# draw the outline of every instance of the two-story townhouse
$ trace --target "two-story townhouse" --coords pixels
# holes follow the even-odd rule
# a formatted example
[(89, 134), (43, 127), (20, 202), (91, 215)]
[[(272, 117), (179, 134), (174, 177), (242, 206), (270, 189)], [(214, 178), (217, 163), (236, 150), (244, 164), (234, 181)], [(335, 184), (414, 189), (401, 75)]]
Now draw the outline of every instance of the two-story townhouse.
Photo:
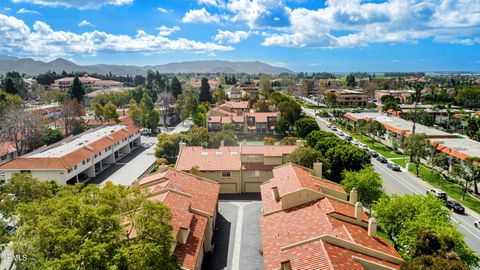
[(188, 146), (184, 143), (180, 143), (180, 149), (175, 168), (184, 171), (189, 172), (194, 167), (201, 172), (202, 176), (220, 184), (220, 193), (242, 193), (259, 192), (261, 184), (272, 177), (272, 169), (276, 166), (280, 165), (286, 162), (286, 157), (298, 147), (296, 146), (268, 145), (251, 146), (247, 145), (225, 147), (222, 142), (220, 147), (216, 149), (208, 149), (201, 147), (194, 147)]
[[(162, 202), (169, 208), (172, 213), (172, 219), (173, 235), (176, 240), (172, 248), (173, 252), (177, 257), (182, 269), (197, 270), (201, 269), (204, 254), (213, 250), (213, 242), (212, 242), (218, 208), (218, 199), (220, 187), (216, 182), (181, 171), (166, 167), (161, 167), (159, 171), (153, 174), (147, 176), (139, 180), (139, 185), (149, 191), (148, 199), (154, 201)], [(136, 233), (133, 229), (130, 237), (135, 237)], [(127, 227), (131, 224), (125, 224)]]
[(59, 142), (39, 149), (26, 155), (18, 157), (0, 166), (0, 172), (2, 172), (6, 180), (10, 179), (14, 173), (25, 172), (31, 173), (33, 177), (43, 180), (53, 180), (60, 184), (70, 184), (91, 179), (129, 153), (141, 144), (140, 132), (140, 128), (136, 126), (116, 125), (112, 125), (90, 130), (76, 136), (67, 138)]
[(349, 196), (339, 184), (322, 179), (322, 165), (317, 162), (312, 170), (288, 163), (277, 167), (273, 171), (273, 177), (261, 186), (262, 208), (261, 224), (262, 244), (264, 263), (264, 269), (271, 270), (333, 269), (399, 269), (403, 261), (401, 256), (388, 241), (377, 235), (377, 224), (374, 218), (370, 218), (364, 213), (362, 204), (357, 201), (357, 191), (353, 189)]

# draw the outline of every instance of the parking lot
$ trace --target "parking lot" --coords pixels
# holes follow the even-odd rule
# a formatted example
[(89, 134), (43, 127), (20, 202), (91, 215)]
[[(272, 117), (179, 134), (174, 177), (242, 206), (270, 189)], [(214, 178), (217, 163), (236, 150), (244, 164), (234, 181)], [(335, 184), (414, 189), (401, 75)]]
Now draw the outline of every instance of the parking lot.
[(219, 211), (216, 222), (214, 237), (214, 252), (205, 256), (202, 269), (215, 270), (225, 269), (232, 270), (252, 270), (263, 269), (263, 258), (260, 254), (261, 242), (261, 230), (260, 225), (261, 207), (260, 194), (237, 194), (229, 195), (225, 194), (220, 196), (219, 205)]

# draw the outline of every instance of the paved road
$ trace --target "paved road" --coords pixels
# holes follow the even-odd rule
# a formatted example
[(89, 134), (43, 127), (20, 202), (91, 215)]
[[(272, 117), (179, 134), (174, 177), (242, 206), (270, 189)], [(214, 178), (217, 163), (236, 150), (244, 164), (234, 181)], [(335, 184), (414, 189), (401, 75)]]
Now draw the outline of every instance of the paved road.
[[(109, 181), (113, 182), (114, 184), (129, 185), (145, 172), (156, 160), (154, 151), (157, 140), (156, 136), (150, 136), (148, 137), (142, 136), (141, 140), (143, 145), (113, 165), (102, 172), (89, 182), (95, 184), (103, 184)], [(178, 133), (189, 130), (192, 126), (192, 122), (182, 122), (173, 129), (169, 130), (162, 128), (162, 133)]]
[[(429, 184), (407, 171), (397, 172), (391, 170), (386, 165), (379, 162), (376, 159), (372, 159), (372, 163), (375, 171), (379, 173), (384, 181), (384, 190), (389, 194), (425, 194), (428, 189), (433, 188)], [(464, 233), (466, 243), (478, 254), (480, 254), (480, 230), (473, 226), (476, 219), (480, 219), (480, 216), (466, 207), (466, 213), (462, 214), (452, 213), (452, 220), (458, 224), (458, 229), (463, 235)], [(331, 131), (326, 125), (325, 121), (319, 117), (316, 117), (317, 122), (322, 130)], [(303, 108), (304, 112), (308, 115), (313, 116), (313, 110)]]
[(261, 245), (261, 231), (260, 227), (261, 205), (259, 194), (236, 194), (231, 196), (225, 195), (221, 195), (219, 202), (219, 211), (216, 222), (214, 237), (214, 248), (213, 253), (207, 254), (202, 265), (202, 269), (215, 270), (259, 270), (263, 269), (263, 258), (259, 252)]

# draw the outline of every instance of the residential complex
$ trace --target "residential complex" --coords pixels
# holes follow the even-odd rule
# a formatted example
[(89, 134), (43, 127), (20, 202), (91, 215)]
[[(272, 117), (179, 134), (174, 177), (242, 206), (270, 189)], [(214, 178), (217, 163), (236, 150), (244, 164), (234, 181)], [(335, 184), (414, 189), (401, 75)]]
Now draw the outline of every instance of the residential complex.
[[(149, 200), (160, 202), (164, 203), (170, 210), (172, 214), (172, 219), (173, 235), (176, 241), (172, 249), (177, 257), (182, 269), (196, 270), (201, 269), (204, 253), (212, 251), (213, 247), (212, 239), (214, 231), (218, 207), (219, 185), (215, 182), (181, 171), (166, 167), (162, 167), (159, 172), (147, 176), (139, 180), (140, 186), (148, 189), (149, 193)], [(134, 230), (130, 237), (135, 237)]]
[[(84, 86), (92, 91), (109, 88), (116, 87), (123, 87), (123, 83), (117, 81), (109, 80), (103, 80), (85, 75), (86, 76), (79, 77), (79, 79), (83, 86)], [(51, 87), (54, 89), (62, 91), (68, 91), (73, 82), (74, 77), (67, 77), (55, 80)]]
[(280, 165), (286, 162), (286, 157), (298, 147), (296, 146), (262, 145), (222, 146), (217, 149), (207, 149), (202, 147), (186, 146), (185, 143), (181, 143), (178, 158), (175, 167), (176, 169), (188, 172), (195, 167), (201, 172), (202, 176), (220, 184), (220, 193), (238, 193), (259, 192), (261, 184), (272, 177), (272, 169), (276, 166)]
[(248, 107), (248, 102), (226, 102), (226, 103), (209, 111), (207, 115), (208, 116), (207, 125), (209, 131), (220, 131), (225, 124), (233, 124), (237, 133), (244, 134), (258, 134), (260, 135), (275, 134), (275, 125), (280, 116), (280, 112), (255, 112)]
[(53, 180), (60, 184), (74, 183), (87, 180), (94, 177), (99, 173), (129, 153), (141, 144), (140, 133), (140, 128), (135, 126), (117, 125), (111, 125), (89, 130), (79, 135), (67, 138), (57, 143), (39, 149), (23, 156), (18, 157), (0, 166), (0, 172), (3, 172), (6, 179), (10, 179), (14, 173), (25, 172), (31, 173), (33, 177), (43, 180)]
[(18, 156), (17, 150), (14, 144), (10, 142), (1, 142), (0, 145), (0, 164), (2, 164), (9, 161), (13, 159)]
[(357, 192), (354, 190), (348, 195), (339, 184), (321, 179), (322, 166), (317, 162), (312, 170), (288, 163), (273, 169), (273, 178), (261, 185), (261, 192), (263, 209), (261, 220), (262, 247), (264, 262), (264, 269), (268, 270), (317, 269), (399, 269), (403, 259), (387, 240), (377, 236), (377, 224), (373, 218), (369, 219), (363, 210), (362, 204), (357, 201)]
[(406, 89), (408, 90), (379, 90), (375, 91), (375, 100), (380, 101), (383, 96), (391, 96), (395, 98), (396, 102), (401, 103), (405, 103), (409, 97), (410, 99), (412, 95), (415, 94), (415, 90), (410, 90)]

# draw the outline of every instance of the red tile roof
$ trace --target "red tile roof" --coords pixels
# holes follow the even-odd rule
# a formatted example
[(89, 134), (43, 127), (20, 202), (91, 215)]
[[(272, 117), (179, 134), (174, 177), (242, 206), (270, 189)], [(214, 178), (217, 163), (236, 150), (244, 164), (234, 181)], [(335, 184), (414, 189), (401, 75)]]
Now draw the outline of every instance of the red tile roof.
[[(185, 244), (177, 243), (174, 252), (178, 259), (181, 266), (187, 269), (196, 269), (201, 266), (197, 265), (202, 250), (204, 239), (207, 229), (208, 217), (198, 213), (200, 211), (207, 214), (213, 219), (216, 215), (219, 190), (219, 184), (203, 178), (170, 168), (168, 168), (164, 171), (150, 175), (141, 179), (139, 183), (142, 187), (148, 188), (151, 193), (150, 199), (162, 202), (171, 210), (173, 231), (175, 237), (181, 228), (190, 229), (190, 231)], [(194, 209), (199, 211), (192, 211)]]
[(5, 154), (11, 153), (16, 151), (16, 149), (14, 143), (10, 142), (1, 142), (0, 145), (0, 156), (7, 155)]
[(232, 102), (234, 101), (226, 101), (222, 106), (228, 107), (234, 109), (247, 109), (249, 108), (248, 103), (248, 101)]
[(219, 189), (219, 184), (215, 182), (175, 169), (170, 168), (163, 172), (152, 174), (145, 177), (140, 180), (139, 184), (145, 187), (149, 187), (152, 192), (154, 192), (165, 189), (170, 189), (191, 195), (192, 208), (200, 210), (213, 216), (216, 211)]
[(262, 154), (265, 156), (274, 157), (272, 156), (280, 157), (284, 155), (287, 155), (293, 152), (297, 147), (298, 146), (290, 145), (244, 145), (243, 147), (242, 145), (241, 153), (247, 155), (257, 155)]
[[(262, 236), (262, 245), (265, 269), (279, 269), (282, 262), (289, 261), (293, 270), (316, 269), (364, 269), (361, 265), (353, 256), (374, 262), (394, 268), (398, 268), (402, 258), (387, 241), (381, 238), (369, 236), (366, 228), (368, 217), (362, 212), (362, 226), (345, 220), (355, 220), (355, 206), (345, 201), (329, 197), (324, 197), (298, 206), (283, 210), (275, 200), (271, 190), (274, 185), (283, 192), (291, 193), (303, 187), (315, 189), (319, 185), (324, 184), (328, 187), (334, 189), (334, 183), (324, 181), (308, 176), (310, 170), (291, 164), (287, 164), (274, 169), (274, 178), (263, 184), (261, 190), (264, 213), (261, 218)], [(368, 255), (363, 251), (367, 248), (374, 250), (378, 255)], [(346, 245), (336, 246), (336, 244), (347, 243)], [(340, 192), (341, 187), (335, 188)]]
[(193, 166), (198, 166), (200, 171), (238, 171), (241, 169), (240, 152), (240, 147), (221, 147), (217, 149), (208, 149), (201, 147), (183, 147), (179, 154), (177, 161), (176, 168), (183, 171), (189, 171)]
[(276, 117), (278, 116), (276, 112), (253, 112), (251, 113), (246, 113), (245, 115), (248, 117), (253, 117), (255, 118), (255, 122), (264, 123), (266, 123), (269, 117)]

